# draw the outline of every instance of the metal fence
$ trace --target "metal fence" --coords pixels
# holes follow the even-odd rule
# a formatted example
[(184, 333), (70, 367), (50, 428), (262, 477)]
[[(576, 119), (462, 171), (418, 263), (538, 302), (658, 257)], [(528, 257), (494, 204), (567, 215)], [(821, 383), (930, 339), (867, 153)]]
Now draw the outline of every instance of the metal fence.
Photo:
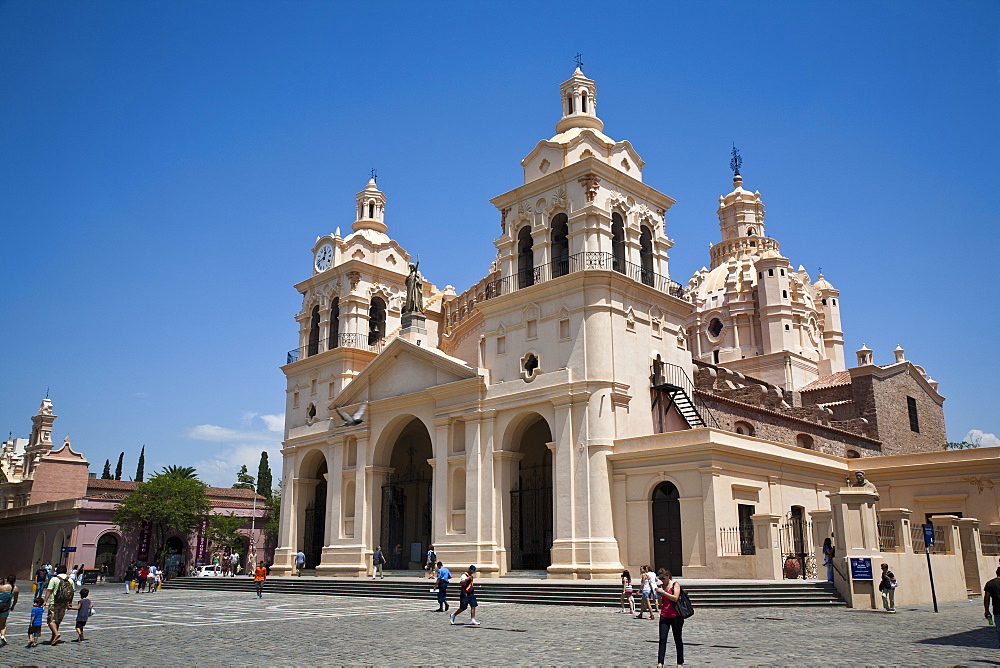
[[(916, 524), (911, 524), (910, 530), (912, 546), (914, 553), (920, 553), (924, 552), (926, 547), (923, 526)], [(934, 527), (934, 544), (929, 550), (931, 554), (942, 554), (947, 552), (946, 536), (943, 527)]]
[(386, 343), (386, 338), (381, 338), (369, 344), (369, 334), (347, 333), (342, 333), (337, 336), (336, 345), (330, 346), (330, 340), (319, 340), (305, 346), (288, 351), (286, 359), (286, 365), (314, 355), (337, 348), (348, 348), (364, 350), (377, 353), (381, 352)]
[(991, 532), (981, 531), (980, 535), (983, 555), (988, 556), (1000, 556), (1000, 532)]
[(756, 555), (756, 550), (754, 540), (754, 530), (752, 525), (745, 526), (719, 529), (719, 542), (723, 556)]
[(895, 551), (898, 547), (898, 542), (896, 532), (896, 522), (879, 520), (877, 524), (878, 528), (878, 532), (880, 551)]
[(779, 534), (781, 549), (784, 558), (783, 571), (786, 579), (816, 579), (817, 573), (815, 551), (812, 541), (812, 522), (792, 516), (786, 523), (779, 526)]

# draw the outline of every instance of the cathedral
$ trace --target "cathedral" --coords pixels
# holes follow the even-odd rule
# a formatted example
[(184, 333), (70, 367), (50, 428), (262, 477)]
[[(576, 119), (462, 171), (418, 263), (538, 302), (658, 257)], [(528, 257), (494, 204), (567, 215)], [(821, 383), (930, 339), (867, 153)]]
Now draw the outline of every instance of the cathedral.
[[(687, 577), (775, 577), (771, 563), (794, 557), (800, 573), (813, 567), (817, 548), (832, 532), (830, 499), (850, 472), (864, 468), (881, 489), (880, 508), (893, 517), (945, 515), (1000, 527), (996, 453), (945, 453), (944, 401), (934, 380), (899, 349), (883, 364), (864, 346), (851, 363), (844, 351), (839, 292), (827, 278), (794, 266), (766, 231), (762, 195), (745, 189), (734, 149), (732, 191), (718, 198), (719, 236), (711, 246), (708, 265), (684, 281), (669, 272), (668, 213), (675, 200), (643, 181), (644, 161), (629, 142), (611, 139), (598, 115), (597, 85), (578, 68), (560, 87), (561, 108), (553, 137), (538, 142), (522, 161), (523, 184), (493, 198), (500, 222), (496, 258), (480, 281), (461, 293), (426, 281), (411, 254), (391, 238), (386, 196), (373, 177), (358, 195), (351, 232), (320, 235), (312, 246), (312, 270), (295, 288), (302, 295), (297, 348), (288, 353), (281, 527), (274, 570), (288, 574), (300, 549), (319, 575), (364, 576), (372, 571), (372, 551), (381, 546), (393, 570), (419, 569), (429, 545), (449, 565), (475, 564), (485, 577), (531, 572), (554, 578), (608, 578), (649, 563)], [(991, 482), (978, 490), (961, 475)]]

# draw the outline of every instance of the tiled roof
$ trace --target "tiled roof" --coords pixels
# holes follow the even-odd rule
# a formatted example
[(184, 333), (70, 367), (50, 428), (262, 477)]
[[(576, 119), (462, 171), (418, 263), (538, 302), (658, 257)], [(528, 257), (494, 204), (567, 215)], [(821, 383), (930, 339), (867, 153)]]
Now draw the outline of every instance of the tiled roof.
[[(133, 481), (115, 480), (93, 478), (88, 480), (88, 495), (95, 496), (107, 491), (130, 492), (135, 490), (138, 483)], [(259, 502), (264, 501), (263, 497), (256, 494), (254, 490), (213, 487), (205, 487), (205, 493), (209, 498), (238, 499), (252, 504), (253, 499), (256, 495)]]
[(818, 379), (801, 388), (799, 392), (805, 392), (822, 389), (851, 384), (852, 381), (850, 372), (845, 370)]

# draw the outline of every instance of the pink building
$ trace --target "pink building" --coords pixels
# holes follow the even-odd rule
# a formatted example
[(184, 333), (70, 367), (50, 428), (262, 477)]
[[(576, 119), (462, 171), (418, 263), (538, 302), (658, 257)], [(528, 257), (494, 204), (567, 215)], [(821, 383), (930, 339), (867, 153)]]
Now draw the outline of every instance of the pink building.
[[(34, 417), (32, 435), (21, 453), (22, 438), (6, 441), (0, 454), (0, 570), (2, 574), (14, 573), (20, 579), (27, 579), (43, 562), (77, 564), (92, 568), (107, 564), (114, 577), (121, 577), (130, 560), (152, 560), (153, 555), (142, 551), (140, 531), (123, 534), (111, 519), (116, 505), (138, 486), (137, 482), (96, 479), (89, 471), (89, 464), (82, 454), (73, 450), (68, 438), (57, 448), (51, 442), (51, 429), (54, 419), (51, 401), (45, 399)], [(273, 550), (267, 543), (263, 530), (266, 519), (265, 499), (252, 490), (206, 487), (213, 514), (232, 514), (246, 519), (240, 561), (243, 565), (252, 544), (259, 557), (270, 561)], [(168, 537), (166, 566), (173, 569), (190, 566), (196, 562), (199, 534), (176, 533)]]

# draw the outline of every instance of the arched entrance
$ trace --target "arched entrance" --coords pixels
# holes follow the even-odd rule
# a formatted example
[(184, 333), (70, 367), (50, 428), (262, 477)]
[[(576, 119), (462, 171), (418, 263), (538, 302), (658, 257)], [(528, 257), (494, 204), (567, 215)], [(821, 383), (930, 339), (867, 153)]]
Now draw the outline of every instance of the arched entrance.
[(428, 460), (434, 456), (429, 433), (420, 420), (414, 418), (403, 428), (392, 447), (389, 463), (392, 470), (382, 487), (380, 542), (387, 561), (387, 567), (392, 570), (422, 569), (424, 554), (431, 541), (432, 529), (432, 471)]
[(165, 570), (171, 575), (182, 572), (185, 559), (184, 552), (184, 543), (178, 536), (171, 536), (166, 540), (165, 551), (166, 555), (164, 563)]
[(116, 558), (119, 546), (119, 541), (117, 536), (113, 533), (106, 533), (98, 538), (94, 567), (98, 569), (107, 564), (109, 574), (114, 574), (115, 570)]
[(305, 568), (314, 569), (320, 562), (325, 539), (326, 512), (327, 506), (327, 489), (328, 467), (324, 457), (316, 469), (315, 477), (317, 481), (313, 493), (306, 506), (302, 549), (305, 555)]
[(59, 529), (55, 536), (52, 547), (51, 556), (51, 562), (54, 566), (64, 563), (65, 559), (65, 553), (63, 553), (62, 549), (65, 545), (65, 530)]
[(667, 568), (673, 576), (682, 576), (682, 552), (681, 519), (679, 499), (679, 492), (672, 482), (663, 482), (657, 486), (652, 495), (652, 530), (654, 569)]
[(43, 561), (43, 555), (45, 540), (45, 531), (40, 531), (36, 536), (33, 553), (32, 562), (34, 569), (36, 569), (42, 565)]
[(517, 449), (524, 456), (518, 463), (517, 476), (511, 491), (510, 538), (511, 570), (544, 570), (552, 563), (550, 554), (553, 541), (553, 477), (552, 454), (547, 445), (552, 439), (548, 424), (542, 417), (528, 423), (516, 443)]

